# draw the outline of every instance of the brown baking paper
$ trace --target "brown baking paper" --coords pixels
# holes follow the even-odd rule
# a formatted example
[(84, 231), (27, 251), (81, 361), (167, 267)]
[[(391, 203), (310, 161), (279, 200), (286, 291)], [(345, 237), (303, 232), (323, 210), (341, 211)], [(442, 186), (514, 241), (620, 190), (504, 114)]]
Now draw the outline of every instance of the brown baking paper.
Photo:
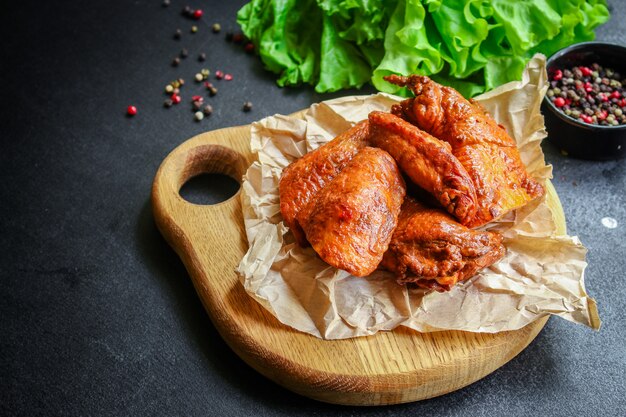
[[(402, 326), (425, 332), (453, 329), (474, 332), (495, 332), (518, 329), (533, 321), (550, 314), (597, 329), (600, 325), (595, 301), (585, 293), (584, 276), (586, 250), (577, 237), (558, 235), (552, 210), (542, 198), (485, 227), (503, 233), (507, 254), (502, 260), (445, 293), (400, 287), (390, 272), (378, 271), (365, 278), (354, 277), (323, 262), (311, 248), (300, 248), (282, 221), (279, 206), (278, 185), (282, 170), (292, 162), (332, 139), (375, 110), (389, 111), (391, 105), (398, 102), (401, 98), (382, 93), (369, 96), (349, 96), (312, 105), (302, 117), (276, 115), (252, 124), (251, 148), (258, 156), (245, 175), (242, 194), (243, 212), (249, 247), (237, 270), (247, 292), (283, 323), (296, 329), (324, 339), (338, 339), (368, 335)], [(476, 98), (507, 130), (516, 141), (529, 172), (542, 182), (551, 177), (551, 167), (545, 164), (540, 142), (546, 136), (540, 104), (547, 87), (544, 56), (537, 55), (528, 64), (520, 82), (512, 82)]]

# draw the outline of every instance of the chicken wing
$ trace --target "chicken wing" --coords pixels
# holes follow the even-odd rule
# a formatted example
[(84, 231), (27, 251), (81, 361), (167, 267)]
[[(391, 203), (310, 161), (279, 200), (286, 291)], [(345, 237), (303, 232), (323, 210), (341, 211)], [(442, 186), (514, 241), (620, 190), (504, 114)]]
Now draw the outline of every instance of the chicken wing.
[(285, 223), (293, 233), (298, 243), (303, 247), (308, 245), (305, 235), (296, 219), (299, 212), (321, 189), (333, 179), (360, 150), (366, 146), (368, 135), (368, 121), (362, 121), (338, 136), (334, 139), (316, 150), (306, 154), (283, 170), (279, 185), (280, 210)]
[(464, 224), (474, 218), (477, 206), (475, 193), (471, 178), (459, 160), (452, 154), (450, 145), (433, 137), (400, 118), (389, 113), (373, 112), (369, 114), (370, 130), (370, 143), (390, 153), (402, 170), (413, 182), (432, 194), (449, 212), (453, 214)]
[(321, 258), (329, 264), (357, 276), (367, 276), (376, 269), (387, 249), (398, 220), (398, 216), (405, 194), (405, 185), (395, 161), (389, 154), (379, 149), (367, 147), (359, 152), (332, 181), (323, 188), (297, 215), (297, 219), (311, 245)]
[(478, 105), (468, 101), (454, 89), (442, 86), (426, 77), (414, 75), (407, 77), (392, 75), (384, 78), (394, 84), (407, 87), (415, 94), (415, 98), (408, 99), (392, 107), (392, 112), (451, 145), (452, 152), (466, 169), (472, 179), (476, 194), (478, 206), (474, 218), (469, 221), (461, 221), (465, 226), (476, 227), (492, 221), (544, 194), (544, 188), (528, 174), (521, 160), (515, 141), (507, 134), (505, 129), (494, 120)]
[(490, 232), (476, 231), (463, 226), (446, 213), (440, 210), (426, 207), (408, 196), (402, 206), (397, 226), (388, 249), (381, 263), (382, 267), (395, 273), (400, 284), (413, 283), (421, 287), (441, 291), (447, 291), (458, 282), (468, 279), (481, 269), (494, 263), (506, 254), (501, 235)]

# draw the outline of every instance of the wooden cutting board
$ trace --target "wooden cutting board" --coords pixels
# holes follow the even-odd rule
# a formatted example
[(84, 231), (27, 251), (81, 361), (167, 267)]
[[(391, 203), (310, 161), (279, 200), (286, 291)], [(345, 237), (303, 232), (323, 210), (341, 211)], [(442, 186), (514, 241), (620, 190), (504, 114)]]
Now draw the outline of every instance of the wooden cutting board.
[[(187, 202), (179, 194), (179, 190), (188, 179), (202, 173), (224, 173), (239, 181), (253, 160), (250, 148), (250, 125), (202, 133), (177, 147), (163, 162), (155, 177), (152, 190), (152, 202), (155, 220), (158, 228), (183, 261), (206, 310), (214, 324), (228, 345), (247, 363), (266, 377), (295, 392), (325, 402), (350, 405), (378, 405), (402, 403), (435, 397), (467, 386), (492, 372), (512, 359), (532, 341), (547, 322), (547, 316), (519, 330), (493, 334), (453, 331), (421, 333), (401, 327), (391, 332), (380, 332), (373, 336), (333, 341), (321, 340), (283, 325), (247, 294), (238, 279), (235, 269), (248, 247), (243, 222), (239, 192), (224, 202), (213, 205), (198, 205)], [(548, 184), (548, 198), (557, 215), (560, 231), (565, 233), (565, 222), (561, 206), (553, 187)]]

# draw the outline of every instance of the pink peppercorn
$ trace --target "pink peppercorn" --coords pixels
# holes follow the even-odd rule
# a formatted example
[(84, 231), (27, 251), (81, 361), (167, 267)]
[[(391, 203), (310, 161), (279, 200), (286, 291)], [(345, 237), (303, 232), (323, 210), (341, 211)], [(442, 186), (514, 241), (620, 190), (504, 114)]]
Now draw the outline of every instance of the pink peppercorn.
[(564, 106), (565, 104), (565, 100), (561, 97), (559, 97), (554, 100), (554, 105), (559, 108)]
[(228, 81), (232, 80), (233, 78), (231, 74), (225, 74), (224, 77), (225, 80)]
[(582, 115), (581, 114), (580, 119), (587, 123), (592, 124), (593, 122), (593, 118), (592, 120), (591, 116), (586, 115)]
[(133, 116), (137, 114), (137, 108), (135, 106), (131, 105), (127, 107), (127, 113), (129, 116)]

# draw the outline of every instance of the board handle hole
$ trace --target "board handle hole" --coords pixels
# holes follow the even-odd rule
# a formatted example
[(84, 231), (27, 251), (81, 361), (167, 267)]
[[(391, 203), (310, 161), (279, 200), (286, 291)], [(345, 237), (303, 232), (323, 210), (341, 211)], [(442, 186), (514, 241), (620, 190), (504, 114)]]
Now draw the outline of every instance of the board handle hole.
[(204, 145), (191, 149), (188, 153), (178, 186), (180, 196), (188, 202), (199, 205), (214, 205), (225, 201), (236, 195), (240, 188), (241, 179), (245, 170), (245, 160), (239, 153), (221, 145)]
[(240, 184), (231, 177), (223, 174), (199, 174), (186, 182), (179, 191), (180, 196), (188, 202), (199, 205), (212, 205), (220, 203), (227, 200), (236, 194), (240, 188)]

